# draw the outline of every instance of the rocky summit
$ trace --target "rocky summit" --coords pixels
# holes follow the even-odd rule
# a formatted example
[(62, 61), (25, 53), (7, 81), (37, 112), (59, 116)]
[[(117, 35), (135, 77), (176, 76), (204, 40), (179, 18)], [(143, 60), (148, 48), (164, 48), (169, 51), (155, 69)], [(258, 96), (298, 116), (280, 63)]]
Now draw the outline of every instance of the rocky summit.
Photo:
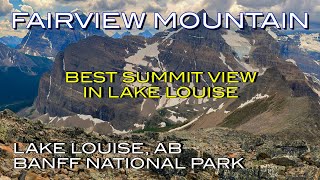
[[(161, 133), (147, 132), (142, 134), (108, 135), (102, 135), (92, 132), (89, 133), (80, 128), (58, 128), (46, 125), (38, 121), (33, 121), (19, 117), (9, 110), (0, 112), (0, 179), (80, 179), (234, 179), (317, 179), (320, 175), (320, 156), (319, 145), (310, 144), (303, 141), (287, 141), (281, 138), (265, 135), (261, 136), (225, 128), (213, 128), (190, 131), (168, 132)], [(13, 153), (13, 143), (18, 144), (21, 149), (28, 146), (31, 143), (39, 144), (50, 142), (70, 142), (79, 143), (94, 142), (98, 143), (113, 142), (143, 142), (147, 149), (154, 148), (157, 143), (179, 142), (183, 144), (183, 152), (177, 155), (159, 155), (171, 158), (178, 158), (181, 164), (189, 168), (181, 170), (176, 170), (168, 168), (160, 169), (143, 169), (139, 170), (120, 168), (122, 169), (107, 169), (99, 170), (94, 168), (88, 169), (82, 162), (73, 168), (63, 167), (55, 169), (48, 168), (40, 170), (36, 168), (26, 169), (13, 169), (13, 158), (19, 157), (34, 158), (53, 158), (54, 154), (35, 154), (33, 153), (20, 155)], [(244, 158), (244, 169), (205, 169), (200, 168), (190, 169), (190, 159), (195, 157), (208, 158), (218, 158), (222, 157), (233, 158)], [(106, 158), (120, 155), (110, 154), (105, 155), (97, 154), (93, 154), (88, 157), (101, 158)], [(72, 157), (67, 152), (61, 157)], [(150, 158), (156, 155), (149, 155)]]

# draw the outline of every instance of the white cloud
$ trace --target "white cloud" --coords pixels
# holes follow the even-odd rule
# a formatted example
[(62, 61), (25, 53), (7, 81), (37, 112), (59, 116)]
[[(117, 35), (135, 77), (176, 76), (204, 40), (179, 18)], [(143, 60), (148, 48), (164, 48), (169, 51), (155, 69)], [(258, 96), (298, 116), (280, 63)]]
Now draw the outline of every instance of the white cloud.
[(252, 8), (260, 8), (271, 7), (275, 5), (281, 4), (282, 3), (286, 1), (282, 0), (261, 0), (263, 1), (255, 0), (237, 0), (237, 4), (247, 7)]
[(0, 36), (5, 36), (9, 35), (14, 36), (23, 37), (26, 33), (28, 31), (24, 29), (20, 30), (13, 30), (11, 26), (11, 22), (8, 20), (1, 20), (0, 23)]
[(48, 9), (53, 8), (55, 3), (57, 3), (53, 0), (22, 0), (23, 3), (32, 7), (35, 11), (39, 11), (43, 9)]
[(29, 12), (27, 13), (32, 14), (34, 12), (32, 7), (28, 5), (20, 5), (21, 11), (24, 12)]
[(13, 5), (8, 1), (10, 0), (0, 0), (0, 5), (1, 3), (0, 8), (0, 16), (4, 16), (11, 12), (13, 8)]

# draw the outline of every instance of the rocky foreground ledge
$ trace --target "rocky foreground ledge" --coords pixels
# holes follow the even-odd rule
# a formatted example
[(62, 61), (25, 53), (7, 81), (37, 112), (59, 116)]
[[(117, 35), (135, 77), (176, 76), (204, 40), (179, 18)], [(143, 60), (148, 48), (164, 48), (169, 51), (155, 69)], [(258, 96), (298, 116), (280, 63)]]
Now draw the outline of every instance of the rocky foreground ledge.
[[(194, 131), (182, 131), (170, 133), (159, 133), (149, 132), (141, 134), (111, 135), (107, 136), (94, 133), (89, 134), (78, 128), (61, 128), (49, 127), (39, 122), (33, 122), (27, 119), (18, 117), (8, 109), (0, 113), (0, 180), (11, 179), (123, 179), (293, 179), (297, 178), (304, 179), (318, 179), (320, 176), (320, 149), (319, 145), (309, 144), (303, 141), (287, 141), (279, 138), (268, 136), (256, 136), (243, 132), (223, 128), (205, 129)], [(192, 169), (179, 170), (165, 169), (161, 170), (151, 169), (147, 170), (119, 169), (115, 170), (111, 169), (98, 170), (94, 169), (86, 169), (83, 164), (77, 166), (73, 169), (67, 168), (38, 170), (40, 169), (20, 170), (13, 169), (13, 158), (17, 156), (13, 152), (13, 143), (19, 143), (19, 146), (23, 147), (30, 143), (41, 143), (56, 142), (75, 142), (79, 143), (92, 142), (144, 142), (148, 148), (153, 148), (159, 142), (180, 142), (184, 144), (184, 151), (178, 157), (184, 165), (188, 166), (189, 159), (193, 157), (209, 157), (216, 158), (221, 157), (238, 158), (245, 157), (245, 169), (236, 169), (232, 170), (226, 169)], [(23, 157), (31, 158), (38, 155), (27, 154)], [(99, 158), (96, 154), (92, 157)], [(64, 155), (68, 158), (68, 153)]]

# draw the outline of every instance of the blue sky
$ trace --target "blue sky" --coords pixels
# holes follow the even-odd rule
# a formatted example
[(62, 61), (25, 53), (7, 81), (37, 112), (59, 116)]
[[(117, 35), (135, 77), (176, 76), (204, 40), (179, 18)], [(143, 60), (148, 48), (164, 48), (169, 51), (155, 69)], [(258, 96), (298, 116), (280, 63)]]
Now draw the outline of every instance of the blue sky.
[(12, 3), (15, 9), (20, 9), (19, 5), (24, 3), (22, 3), (22, 0), (10, 0), (10, 3)]

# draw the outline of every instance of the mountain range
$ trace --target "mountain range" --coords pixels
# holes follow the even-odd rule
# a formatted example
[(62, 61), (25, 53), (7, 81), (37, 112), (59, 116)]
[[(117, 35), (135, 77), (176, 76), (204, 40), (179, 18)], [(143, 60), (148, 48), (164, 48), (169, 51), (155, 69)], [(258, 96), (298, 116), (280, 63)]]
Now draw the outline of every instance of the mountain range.
[(146, 38), (150, 38), (154, 35), (148, 30), (146, 30), (142, 32), (137, 35), (142, 36)]
[[(124, 37), (125, 36), (129, 36), (133, 35), (129, 32), (127, 31), (121, 34), (118, 32), (115, 33), (112, 37), (112, 38), (119, 39)], [(147, 38), (150, 38), (154, 35), (148, 30), (146, 30), (142, 32), (137, 35), (140, 36)]]
[[(140, 36), (125, 36), (120, 39), (98, 36), (91, 36), (67, 46), (62, 52), (57, 55), (51, 72), (44, 74), (40, 82), (38, 96), (33, 107), (21, 113), (50, 124), (61, 126), (78, 126), (104, 134), (134, 131), (175, 131), (185, 129), (195, 130), (212, 127), (226, 127), (246, 131), (255, 134), (269, 134), (278, 135), (284, 138), (300, 138), (310, 141), (318, 141), (320, 122), (319, 83), (318, 76), (319, 68), (309, 54), (299, 50), (299, 58), (293, 54), (292, 50), (286, 51), (284, 42), (277, 40), (270, 31), (252, 29), (246, 22), (246, 27), (243, 31), (233, 28), (229, 30), (221, 29), (213, 31), (201, 26), (191, 31), (181, 28), (164, 30), (147, 39)], [(65, 84), (65, 71), (89, 71), (116, 71), (120, 73), (126, 71), (141, 72), (154, 71), (158, 72), (173, 71), (177, 73), (188, 71), (259, 71), (259, 76), (257, 82), (253, 84), (239, 83), (240, 91), (240, 99), (211, 99), (207, 98), (199, 99), (190, 98), (184, 99), (167, 99), (163, 96), (160, 100), (146, 99), (96, 99), (84, 99), (82, 92), (83, 84)], [(182, 85), (192, 87), (212, 86), (208, 77), (202, 77), (202, 82), (198, 84), (188, 83), (160, 83), (154, 84), (162, 87), (169, 86), (175, 89)], [(105, 83), (105, 87), (112, 86), (115, 92), (119, 92), (124, 85), (118, 79), (117, 83)], [(194, 24), (194, 19), (190, 18), (185, 24)], [(215, 20), (208, 18), (208, 24), (216, 24)], [(286, 46), (293, 46), (297, 46), (293, 43)], [(226, 86), (220, 82), (219, 86)], [(204, 10), (198, 13), (202, 14)]]
[(14, 48), (21, 43), (22, 40), (23, 39), (15, 36), (5, 36), (0, 38), (0, 43), (4, 44), (11, 48)]
[(120, 39), (126, 36), (131, 36), (132, 34), (128, 31), (125, 32), (121, 34), (120, 34), (117, 32), (111, 37), (115, 39)]
[(314, 76), (318, 79), (320, 79), (320, 71), (319, 69), (320, 65), (319, 60), (320, 62), (320, 46), (319, 33), (304, 33), (298, 32), (294, 34), (290, 34), (288, 35), (281, 31), (277, 30), (273, 28), (268, 30), (271, 36), (279, 43), (280, 47), (281, 55), (286, 58), (291, 59), (291, 61), (299, 67), (306, 75), (310, 76)]
[[(59, 30), (55, 29), (43, 29), (40, 27), (32, 27), (32, 29), (28, 31), (26, 35), (22, 40), (22, 41), (17, 47), (19, 51), (29, 55), (46, 57), (52, 59), (56, 56), (58, 52), (63, 51), (69, 44), (74, 43), (93, 35), (105, 36), (103, 31), (95, 28), (95, 24), (91, 23), (87, 29), (82, 29), (78, 22), (73, 22), (72, 25), (75, 29), (72, 29), (65, 27), (60, 28)], [(84, 13), (78, 12), (80, 14), (80, 18), (83, 22), (88, 18)], [(43, 20), (44, 23), (47, 23), (47, 20)], [(53, 19), (53, 25), (55, 22)]]

